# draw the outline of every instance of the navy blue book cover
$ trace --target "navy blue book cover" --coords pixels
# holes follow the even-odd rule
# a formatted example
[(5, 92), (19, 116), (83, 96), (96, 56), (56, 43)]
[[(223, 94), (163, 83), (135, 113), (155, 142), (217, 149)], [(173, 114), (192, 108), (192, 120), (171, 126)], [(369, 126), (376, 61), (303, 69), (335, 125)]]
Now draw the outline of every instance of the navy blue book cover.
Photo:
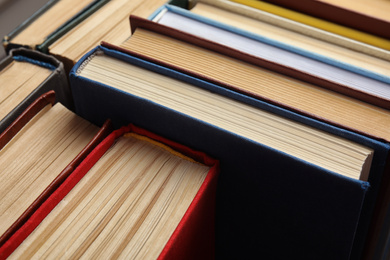
[[(357, 253), (352, 250), (354, 246), (363, 244), (389, 150), (389, 145), (295, 113), (178, 72), (131, 56), (118, 51), (99, 46), (86, 55), (75, 65), (70, 74), (70, 82), (75, 104), (76, 113), (100, 126), (109, 117), (117, 127), (131, 123), (192, 148), (202, 151), (220, 160), (221, 170), (217, 191), (216, 240), (217, 259), (250, 259), (254, 258), (275, 259), (288, 259), (292, 257), (302, 259), (346, 259)], [(78, 75), (77, 70), (96, 51), (101, 51), (105, 54), (155, 72), (175, 78), (208, 90), (314, 127), (359, 143), (374, 149), (374, 156), (368, 182), (348, 178), (253, 141), (155, 103)]]

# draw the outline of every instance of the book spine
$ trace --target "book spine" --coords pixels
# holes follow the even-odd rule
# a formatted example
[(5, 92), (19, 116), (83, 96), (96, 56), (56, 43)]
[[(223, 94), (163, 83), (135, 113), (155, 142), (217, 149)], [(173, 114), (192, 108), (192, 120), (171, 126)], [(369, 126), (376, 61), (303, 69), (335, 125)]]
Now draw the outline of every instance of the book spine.
[(36, 51), (23, 48), (13, 49), (10, 53), (10, 57), (8, 62), (15, 59), (23, 60), (29, 62), (38, 66), (42, 66), (51, 70), (52, 71), (51, 75), (38, 86), (20, 103), (0, 121), (0, 133), (4, 131), (28, 106), (43, 94), (51, 90), (54, 90), (56, 94), (56, 102), (60, 102), (70, 110), (74, 110), (73, 100), (70, 91), (68, 80), (62, 63), (53, 57)]
[[(112, 130), (111, 125), (111, 121), (107, 120), (96, 135), (94, 137), (83, 149), (59, 174), (19, 217), (0, 237), (0, 248), (24, 225), (39, 208), (52, 194), (70, 175), (92, 151)], [(0, 149), (26, 124), (36, 113), (37, 110), (39, 110), (48, 103), (54, 104), (55, 95), (54, 91), (50, 91), (39, 98), (0, 136)], [(17, 243), (12, 245), (15, 248)]]

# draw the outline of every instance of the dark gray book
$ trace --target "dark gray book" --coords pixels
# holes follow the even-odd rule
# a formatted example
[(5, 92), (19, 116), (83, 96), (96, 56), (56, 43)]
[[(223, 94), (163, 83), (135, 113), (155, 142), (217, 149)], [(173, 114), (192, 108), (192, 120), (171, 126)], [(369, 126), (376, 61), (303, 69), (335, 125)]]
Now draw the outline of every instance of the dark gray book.
[[(69, 109), (73, 111), (73, 103), (66, 74), (64, 68), (63, 64), (53, 57), (39, 52), (22, 48), (12, 50), (8, 56), (0, 63), (0, 82), (2, 94), (0, 105), (0, 110), (3, 114), (0, 123), (0, 133), (4, 131), (27, 107), (39, 97), (50, 90), (54, 90), (56, 94), (56, 98), (55, 102), (60, 102)], [(32, 81), (30, 73), (23, 71), (19, 74), (17, 78), (9, 78), (10, 70), (18, 67), (19, 63), (28, 63), (30, 68), (34, 67), (35, 76), (42, 72), (44, 76), (39, 78), (37, 86), (28, 86), (32, 90), (22, 88), (27, 88), (27, 83)]]

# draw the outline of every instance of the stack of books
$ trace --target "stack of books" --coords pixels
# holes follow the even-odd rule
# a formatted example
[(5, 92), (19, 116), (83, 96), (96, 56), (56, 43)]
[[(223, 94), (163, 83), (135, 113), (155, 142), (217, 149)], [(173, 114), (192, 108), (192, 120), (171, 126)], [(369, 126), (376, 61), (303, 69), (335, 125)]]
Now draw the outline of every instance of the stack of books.
[(0, 259), (38, 258), (223, 259), (387, 259), (390, 255), (390, 77), (390, 4), (377, 0), (369, 3), (306, 0), (295, 3), (282, 0), (227, 0), (171, 1), (155, 0), (137, 1), (121, 0), (53, 1), (49, 2), (28, 20), (4, 37), (3, 44), (9, 56), (0, 64), (0, 134), (1, 204)]

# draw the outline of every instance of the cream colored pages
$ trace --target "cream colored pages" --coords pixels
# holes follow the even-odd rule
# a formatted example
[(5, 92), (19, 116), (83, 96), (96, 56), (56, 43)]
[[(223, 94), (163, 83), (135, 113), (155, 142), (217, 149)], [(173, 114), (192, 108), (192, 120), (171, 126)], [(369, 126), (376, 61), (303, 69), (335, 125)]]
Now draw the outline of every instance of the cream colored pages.
[[(95, 46), (102, 40), (104, 39), (104, 35), (108, 33), (124, 20), (127, 19), (132, 10), (133, 10), (143, 2), (140, 0), (133, 1), (121, 0), (111, 0), (101, 8), (95, 12), (58, 40), (49, 47), (49, 52), (52, 54), (67, 58), (73, 62), (77, 61), (80, 57)], [(124, 39), (129, 35), (123, 35)]]
[(271, 38), (288, 44), (342, 61), (387, 75), (385, 71), (389, 69), (388, 63), (390, 60), (390, 51), (388, 51), (365, 44), (334, 34), (308, 26), (286, 19), (252, 8), (239, 4), (225, 0), (201, 0), (190, 11), (215, 20)]
[(27, 124), (0, 152), (0, 167), (1, 171), (0, 178), (0, 234), (3, 234), (57, 176), (78, 154), (88, 143), (98, 131), (97, 127), (75, 115), (60, 104), (57, 104)]
[(390, 112), (386, 110), (331, 91), (290, 78), (216, 53), (155, 33), (138, 28), (132, 37), (127, 40), (122, 46), (136, 52), (180, 67), (228, 84), (234, 87), (280, 103), (287, 106), (345, 126), (390, 141)]
[[(383, 98), (384, 99), (390, 101), (390, 84), (360, 74), (352, 72), (343, 68), (320, 61), (313, 58), (298, 54), (292, 51), (283, 49), (270, 44), (235, 33), (186, 16), (172, 11), (166, 11), (157, 22), (179, 30), (237, 50), (259, 58), (291, 68), (295, 69), (316, 78), (320, 78), (344, 86), (344, 88), (351, 88), (367, 94)], [(360, 66), (354, 70), (361, 70)], [(383, 74), (381, 78), (387, 78)]]
[(146, 17), (163, 4), (161, 0), (146, 1), (138, 0), (134, 0), (130, 1), (126, 0), (112, 0), (106, 4), (81, 23), (58, 40), (49, 47), (49, 52), (54, 55), (65, 58), (74, 63), (78, 60), (88, 51), (103, 41), (109, 42), (113, 44), (119, 44), (125, 40), (131, 35), (129, 21), (129, 15), (133, 13)]
[[(106, 42), (119, 45), (120, 44), (129, 37), (131, 33), (130, 30), (129, 20), (127, 16), (115, 26), (108, 31), (102, 38)], [(147, 18), (159, 7), (167, 2), (164, 0), (149, 0), (145, 1), (129, 13), (140, 17)]]
[(6, 67), (2, 70), (0, 72), (0, 119), (4, 118), (15, 107), (46, 79), (51, 75), (52, 71), (48, 69), (26, 62), (13, 61)]
[[(370, 166), (372, 150), (348, 141), (281, 117), (269, 113), (256, 108), (185, 83), (129, 64), (97, 52), (93, 58), (81, 65), (79, 75), (105, 84), (167, 107), (239, 135), (263, 144), (324, 168), (357, 179), (366, 179)], [(230, 73), (231, 67), (224, 67), (230, 69), (225, 73)]]
[(119, 139), (44, 220), (40, 225), (16, 250), (9, 259), (23, 258), (36, 259), (46, 258), (85, 259), (156, 259), (160, 253), (192, 201), (209, 171), (209, 167), (176, 156), (161, 147), (133, 136), (126, 136)]
[(27, 45), (33, 48), (37, 45), (42, 44), (46, 37), (58, 29), (62, 25), (93, 1), (94, 0), (60, 0), (56, 4), (46, 11), (41, 16), (28, 26), (20, 33), (15, 36), (12, 40), (13, 43), (18, 43), (22, 45)]

